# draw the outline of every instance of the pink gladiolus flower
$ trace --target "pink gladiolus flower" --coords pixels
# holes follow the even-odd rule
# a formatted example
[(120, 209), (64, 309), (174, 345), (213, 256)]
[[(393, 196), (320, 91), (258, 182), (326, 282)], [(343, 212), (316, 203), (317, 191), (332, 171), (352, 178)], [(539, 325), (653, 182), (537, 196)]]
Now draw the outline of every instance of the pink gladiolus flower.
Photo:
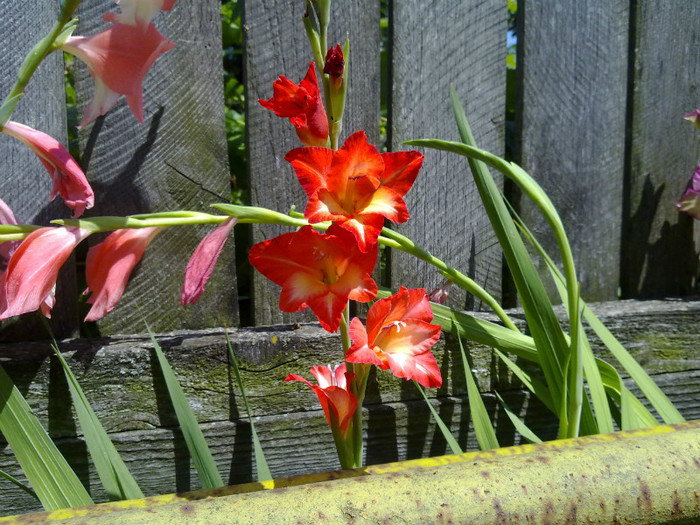
[(695, 109), (694, 111), (685, 115), (684, 114), (684, 118), (694, 124), (699, 130), (700, 128), (700, 109)]
[(316, 378), (318, 385), (314, 385), (302, 377), (294, 374), (288, 375), (284, 381), (300, 381), (308, 385), (317, 396), (321, 404), (330, 427), (333, 428), (334, 422), (345, 436), (358, 404), (357, 399), (348, 389), (355, 375), (347, 372), (345, 362), (333, 369), (327, 366), (315, 366), (310, 369), (312, 375)]
[(36, 130), (30, 127), (9, 120), (2, 131), (29, 146), (43, 164), (54, 182), (50, 197), (52, 201), (57, 194), (61, 195), (66, 205), (72, 209), (75, 217), (79, 217), (87, 209), (91, 208), (94, 203), (94, 194), (82, 170), (72, 156), (57, 140), (45, 133)]
[(231, 230), (238, 220), (231, 217), (222, 223), (202, 240), (191, 257), (186, 269), (183, 289), (181, 295), (181, 305), (193, 304), (197, 301), (204, 291), (205, 286), (209, 279), (220, 254)]
[(41, 309), (46, 317), (50, 317), (50, 310), (54, 303), (53, 292), (60, 268), (68, 258), (77, 244), (90, 234), (90, 231), (73, 227), (48, 227), (39, 229), (29, 234), (11, 256), (7, 270), (2, 278), (3, 306), (0, 319), (5, 319), (17, 315)]
[(686, 190), (681, 197), (676, 203), (676, 207), (692, 216), (692, 217), (700, 221), (700, 165), (698, 165), (690, 181)]
[[(22, 241), (6, 241), (0, 243), (0, 274), (5, 270), (11, 256)], [(5, 202), (0, 198), (0, 224), (5, 225), (17, 225), (18, 222), (13, 212)]]
[(167, 11), (171, 10), (174, 6), (175, 0), (112, 0), (120, 6), (121, 14), (109, 12), (103, 16), (104, 21), (132, 25), (144, 29), (148, 26), (153, 18), (160, 10)]
[(115, 104), (119, 96), (123, 94), (134, 116), (143, 124), (142, 83), (147, 71), (160, 55), (173, 48), (174, 44), (161, 35), (151, 23), (144, 30), (128, 24), (116, 23), (101, 33), (88, 37), (77, 36), (68, 38), (62, 49), (76, 56), (86, 64), (95, 81), (95, 93), (93, 99), (88, 107), (79, 127), (83, 127), (98, 117), (107, 113)]
[(433, 317), (432, 311), (424, 289), (407, 289), (403, 287), (396, 294), (378, 301), (369, 309), (367, 317), (367, 331), (358, 318), (353, 318), (349, 328), (349, 333), (353, 342), (346, 355), (346, 361), (356, 363), (366, 363), (375, 364), (384, 370), (389, 369), (398, 377), (414, 380), (427, 388), (440, 387), (442, 383), (441, 374), (430, 348), (439, 340), (441, 326), (430, 324)]
[(130, 275), (133, 269), (141, 259), (145, 250), (155, 235), (161, 231), (162, 227), (150, 227), (139, 229), (123, 229), (114, 231), (101, 243), (89, 249), (86, 261), (86, 271), (87, 289), (82, 293), (86, 294), (92, 292), (87, 302), (93, 305), (86, 317), (85, 321), (95, 321), (103, 317), (114, 308), (123, 294)]

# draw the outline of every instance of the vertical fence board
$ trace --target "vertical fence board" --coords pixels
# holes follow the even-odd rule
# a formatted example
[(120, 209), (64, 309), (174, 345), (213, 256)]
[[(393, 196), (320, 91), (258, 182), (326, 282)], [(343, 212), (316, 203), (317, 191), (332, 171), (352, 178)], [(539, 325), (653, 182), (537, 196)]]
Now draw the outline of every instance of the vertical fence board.
[[(502, 156), (504, 148), (506, 6), (500, 2), (453, 1), (436, 3), (429, 8), (419, 1), (395, 1), (392, 7), (392, 61), (391, 98), (389, 120), (390, 150), (408, 149), (400, 142), (416, 138), (460, 140), (450, 105), (449, 84), (453, 83), (465, 108), (477, 142), (480, 147)], [(450, 153), (426, 150), (424, 165), (414, 186), (405, 199), (412, 219), (397, 228), (435, 255), (469, 275), (496, 297), (501, 296), (501, 254), (471, 177), (466, 159)], [(433, 267), (400, 252), (391, 254), (392, 286), (426, 287), (429, 291), (444, 280)], [(451, 290), (449, 305), (459, 308), (479, 308), (462, 290)]]
[(676, 1), (659, 3), (637, 2), (636, 48), (629, 162), (629, 194), (625, 212), (625, 230), (623, 249), (622, 290), (624, 297), (661, 297), (687, 294), (693, 290), (697, 273), (697, 256), (693, 241), (694, 220), (676, 210), (673, 204), (679, 198), (695, 168), (700, 150), (700, 134), (690, 123), (682, 121), (682, 116), (700, 106), (700, 3)]
[[(518, 64), (522, 101), (519, 105), (520, 137), (521, 145), (519, 162), (544, 188), (562, 217), (572, 247), (584, 299), (592, 301), (616, 299), (618, 293), (621, 223), (621, 210), (624, 165), (628, 30), (628, 1), (607, 2), (570, 0), (565, 2), (549, 1), (527, 1), (519, 4), (522, 31), (519, 37)], [(533, 203), (523, 196), (520, 211), (522, 217), (555, 260), (559, 260), (558, 249), (550, 229)], [(559, 297), (545, 264), (540, 261), (540, 272), (552, 298)]]
[[(230, 202), (230, 181), (227, 162), (221, 55), (220, 3), (213, 0), (183, 0), (176, 3), (172, 11), (159, 13), (153, 21), (159, 31), (177, 46), (159, 58), (144, 79), (144, 105), (145, 125), (140, 125), (130, 112), (122, 96), (113, 110), (81, 131), (82, 163), (95, 189), (96, 201), (93, 215), (118, 215), (182, 209), (212, 211), (208, 204), (215, 202)], [(176, 227), (164, 231), (151, 243), (140, 265), (134, 273), (119, 306), (98, 323), (102, 333), (144, 331), (143, 316), (156, 331), (236, 324), (238, 319), (233, 238), (226, 245), (206, 291), (196, 306), (182, 307), (179, 302), (185, 268), (190, 255), (201, 238), (213, 228), (209, 227)], [(92, 0), (81, 4), (78, 34), (93, 34), (107, 28), (101, 16), (110, 5)], [(81, 62), (75, 67), (80, 117), (92, 96), (94, 84)]]
[[(0, 157), (4, 161), (0, 184), (0, 197), (12, 208), (19, 222), (47, 225), (50, 219), (71, 217), (72, 213), (59, 197), (49, 204), (52, 183), (51, 178), (35, 154), (20, 141), (0, 133)], [(5, 35), (3, 50), (0, 60), (0, 98), (4, 99), (13, 87), (19, 68), (25, 57), (39, 40), (47, 35), (56, 20), (59, 9), (58, 2), (52, 2), (48, 9), (45, 1), (30, 1), (4, 5), (3, 15), (0, 21), (0, 34)], [(28, 85), (12, 116), (12, 120), (25, 124), (50, 135), (67, 147), (65, 96), (63, 73), (63, 61), (61, 53), (53, 53), (41, 64)], [(77, 293), (73, 260), (69, 259), (60, 272), (56, 290), (57, 304), (52, 313), (51, 327), (57, 337), (74, 336), (78, 325), (77, 304)], [(5, 341), (48, 337), (37, 315), (33, 313), (4, 321), (0, 328), (0, 340)]]
[[(302, 20), (305, 3), (276, 0), (272, 2), (244, 2), (244, 11), (246, 66), (246, 119), (248, 139), (249, 184), (252, 204), (286, 212), (295, 204), (297, 211), (303, 211), (306, 205), (306, 197), (290, 166), (283, 158), (288, 151), (301, 145), (291, 124), (258, 104), (257, 99), (269, 99), (272, 95), (272, 84), (279, 75), (284, 75), (297, 84), (305, 74), (312, 57)], [(366, 0), (333, 2), (328, 44), (343, 43), (347, 33), (350, 39), (350, 53), (349, 62), (350, 80), (343, 129), (342, 140), (357, 129), (366, 129), (370, 141), (376, 142), (379, 132), (379, 3)], [(311, 314), (285, 314), (279, 311), (279, 287), (268, 281), (258, 273), (253, 276), (253, 290), (254, 318), (257, 325), (315, 319)], [(253, 225), (253, 242), (259, 242), (285, 232), (290, 229), (263, 225)]]

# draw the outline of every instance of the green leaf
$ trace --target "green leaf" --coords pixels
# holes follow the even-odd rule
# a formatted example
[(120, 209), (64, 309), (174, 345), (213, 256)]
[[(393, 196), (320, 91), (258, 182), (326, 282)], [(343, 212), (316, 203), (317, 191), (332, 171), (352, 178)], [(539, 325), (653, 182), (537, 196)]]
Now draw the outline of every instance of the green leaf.
[(15, 485), (22, 490), (38, 500), (39, 499), (36, 493), (29, 487), (21, 482), (11, 475), (1, 470), (0, 471), (0, 477), (1, 477)]
[(549, 410), (556, 414), (557, 412), (553, 404), (549, 391), (544, 383), (533, 377), (500, 351), (498, 349), (494, 349), (501, 361), (505, 363), (514, 374)]
[(426, 395), (422, 386), (414, 380), (413, 383), (421, 394), (425, 401), (442, 434), (451, 450), (453, 454), (462, 454), (463, 452), (450, 430), (439, 415)]
[(243, 384), (238, 365), (227, 330), (225, 330), (225, 335), (228, 347), (230, 361), (234, 372), (235, 378), (241, 394), (250, 425), (255, 455), (257, 480), (264, 481), (273, 479), (270, 471), (260, 442), (255, 427), (252, 415)]
[(138, 499), (144, 497), (143, 493), (129, 471), (97, 417), (76, 378), (54, 341), (53, 348), (64, 371), (68, 384), (81, 428), (89, 451), (100, 479), (110, 500)]
[(58, 450), (32, 412), (28, 404), (5, 371), (0, 366), (0, 431), (12, 449), (26, 476), (43, 506), (47, 510), (55, 510), (69, 507), (89, 505), (93, 503), (88, 493), (72, 469)]
[(531, 431), (509, 407), (498, 393), (496, 392), (496, 396), (503, 408), (506, 414), (509, 418), (520, 435), (532, 443), (540, 443), (543, 441)]
[(467, 358), (463, 343), (459, 334), (457, 338), (459, 343), (463, 367), (467, 385), (467, 390), (471, 416), (477, 441), (481, 450), (495, 449), (500, 447), (492, 424), (487, 412)]
[(172, 404), (187, 446), (193, 461), (203, 488), (207, 489), (216, 488), (224, 486), (222, 479), (195, 416), (183, 391), (174, 373), (148, 324), (144, 323), (151, 338)]
[(517, 289), (525, 315), (539, 355), (539, 362), (545, 376), (555, 406), (560, 408), (560, 436), (569, 436), (569, 429), (566, 418), (566, 410), (565, 367), (568, 360), (568, 344), (564, 333), (556, 317), (538, 274), (496, 185), (494, 180), (488, 170), (486, 163), (500, 170), (510, 170), (509, 163), (474, 147), (474, 140), (465, 115), (454, 90), (452, 90), (453, 109), (463, 144), (452, 142), (433, 140), (421, 140), (411, 141), (406, 144), (429, 147), (442, 150), (455, 152), (468, 158), (473, 177), (490, 221), (500, 244)]

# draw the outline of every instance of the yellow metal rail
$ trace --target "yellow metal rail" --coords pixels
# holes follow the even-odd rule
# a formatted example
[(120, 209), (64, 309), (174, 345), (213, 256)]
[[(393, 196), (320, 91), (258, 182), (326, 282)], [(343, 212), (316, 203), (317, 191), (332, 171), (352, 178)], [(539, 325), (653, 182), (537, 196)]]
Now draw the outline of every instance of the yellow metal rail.
[(48, 520), (62, 520), (66, 523), (132, 524), (167, 523), (209, 524), (224, 523), (500, 523), (617, 523), (621, 524), (700, 523), (700, 420), (687, 423), (486, 451), (372, 466), (361, 469), (295, 477), (263, 483), (253, 483), (220, 489), (110, 503), (57, 511), (28, 514), (0, 519), (0, 523), (35, 523)]

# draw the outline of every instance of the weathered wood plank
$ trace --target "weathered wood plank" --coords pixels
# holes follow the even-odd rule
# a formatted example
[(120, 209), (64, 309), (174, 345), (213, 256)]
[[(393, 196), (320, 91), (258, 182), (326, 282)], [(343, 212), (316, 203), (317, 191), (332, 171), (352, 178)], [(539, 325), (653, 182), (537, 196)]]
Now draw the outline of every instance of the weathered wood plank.
[[(215, 202), (230, 202), (230, 181), (227, 162), (221, 57), (220, 4), (213, 0), (199, 1), (185, 0), (177, 3), (172, 11), (161, 13), (153, 20), (160, 32), (177, 45), (156, 61), (144, 80), (144, 105), (145, 125), (141, 126), (131, 113), (122, 97), (113, 110), (81, 131), (81, 162), (94, 186), (97, 200), (92, 215), (120, 215), (182, 209), (210, 211), (209, 204)], [(97, 324), (101, 333), (128, 333), (143, 330), (142, 315), (136, 306), (149, 307), (148, 320), (154, 330), (161, 331), (184, 327), (197, 328), (236, 324), (238, 320), (233, 239), (228, 240), (205, 294), (195, 306), (181, 308), (179, 301), (185, 267), (189, 257), (199, 241), (212, 227), (178, 227), (161, 233), (148, 248), (140, 267), (134, 273), (118, 308)], [(94, 0), (81, 3), (78, 34), (93, 34), (107, 28), (101, 17), (109, 5)], [(80, 117), (93, 94), (94, 83), (83, 64), (76, 60), (76, 85)], [(98, 243), (99, 238), (90, 238), (91, 244)]]
[[(0, 133), (0, 158), (4, 159), (0, 181), (0, 197), (12, 208), (19, 222), (47, 225), (50, 219), (71, 217), (72, 213), (63, 203), (60, 197), (49, 204), (52, 180), (34, 153), (20, 141)], [(0, 58), (0, 98), (4, 99), (13, 87), (20, 65), (36, 43), (48, 34), (58, 16), (59, 4), (53, 2), (49, 7), (45, 1), (30, 1), (3, 6), (3, 15), (0, 20), (0, 34), (13, 36), (3, 40), (3, 52)], [(50, 135), (67, 147), (65, 96), (63, 73), (63, 61), (61, 53), (52, 53), (38, 68), (12, 116), (12, 120), (25, 124)], [(52, 330), (59, 337), (77, 336), (78, 316), (74, 261), (69, 259), (60, 273), (57, 288), (57, 300), (61, 307), (54, 310), (51, 323)], [(0, 327), (0, 341), (45, 338), (47, 333), (35, 313), (3, 322)]]
[[(98, 415), (147, 495), (199, 487), (174, 419), (147, 336), (66, 341), (60, 345)], [(299, 328), (239, 329), (231, 333), (260, 436), (275, 477), (337, 468), (329, 432), (315, 396), (305, 385), (282, 383), (288, 372), (307, 376), (310, 365), (339, 362), (338, 336), (308, 324)], [(202, 332), (175, 332), (158, 337), (200, 421), (225, 480), (234, 483), (251, 480), (254, 475), (250, 435), (238, 391), (228, 367), (224, 337), (219, 329)], [(695, 328), (700, 322), (700, 302), (666, 301), (640, 302), (593, 304), (593, 308), (668, 395), (687, 419), (700, 418), (700, 358), (696, 352), (700, 336)], [(365, 410), (367, 462), (377, 463), (448, 452), (415, 388), (383, 371), (370, 378)], [(104, 497), (71, 414), (69, 394), (60, 369), (44, 343), (0, 345), (0, 361), (98, 499)], [(469, 346), (474, 368), (501, 445), (517, 443), (519, 439), (490, 391), (497, 390), (533, 431), (545, 439), (555, 438), (557, 425), (549, 412), (523, 392), (486, 347)], [(477, 448), (471, 429), (460, 358), (453, 348), (441, 343), (436, 352), (445, 380), (445, 387), (437, 393), (441, 414), (468, 449)], [(38, 508), (2, 480), (1, 513), (18, 512)], [(7, 446), (0, 443), (0, 469), (22, 477)], [(597, 354), (610, 358), (596, 343)]]
[[(305, 74), (312, 57), (302, 22), (304, 3), (276, 0), (271, 2), (244, 2), (246, 94), (246, 120), (248, 139), (249, 185), (252, 204), (286, 212), (294, 205), (298, 211), (303, 211), (306, 205), (306, 197), (291, 168), (284, 158), (288, 151), (301, 145), (291, 125), (257, 103), (257, 99), (269, 99), (272, 95), (272, 83), (282, 74), (297, 84)], [(376, 143), (379, 133), (379, 3), (366, 0), (354, 0), (334, 3), (329, 30), (329, 45), (344, 42), (346, 35), (350, 38), (349, 74), (350, 78), (342, 135), (343, 139), (356, 130), (365, 129), (371, 142)], [(313, 314), (284, 314), (278, 310), (279, 288), (255, 272), (253, 279), (253, 298), (256, 324), (266, 325), (284, 322), (313, 321)], [(264, 225), (252, 225), (252, 242), (260, 242), (290, 230)]]
[(682, 295), (692, 292), (696, 285), (698, 248), (693, 243), (694, 220), (678, 212), (673, 205), (682, 193), (695, 168), (700, 152), (700, 134), (691, 124), (682, 120), (683, 115), (697, 108), (700, 89), (700, 35), (697, 24), (700, 13), (700, 3), (675, 1), (660, 3), (637, 2), (634, 42), (635, 48), (631, 109), (628, 194), (624, 209), (624, 230), (622, 250), (622, 293), (624, 297), (662, 297)]
[[(536, 179), (547, 193), (562, 217), (573, 252), (583, 297), (590, 301), (613, 300), (618, 295), (621, 224), (620, 208), (623, 196), (627, 83), (628, 18), (629, 2), (565, 1), (519, 2), (518, 70), (521, 100), (517, 106), (520, 125), (518, 163)], [(549, 227), (533, 203), (526, 197), (521, 197), (520, 214), (550, 254), (559, 260), (557, 245)], [(540, 272), (552, 298), (559, 298), (545, 263), (539, 260)]]
[[(485, 149), (501, 155), (504, 151), (506, 10), (501, 2), (450, 1), (431, 4), (430, 9), (421, 1), (392, 2), (391, 89), (388, 119), (390, 150), (403, 150), (402, 141), (419, 138), (459, 139), (450, 104), (449, 87), (452, 82), (464, 105), (478, 144)], [(469, 173), (466, 158), (426, 149), (423, 167), (414, 186), (405, 198), (412, 219), (397, 228), (435, 255), (469, 275), (496, 297), (501, 295), (501, 253)], [(430, 290), (442, 284), (444, 278), (432, 267), (402, 253), (391, 253), (391, 286), (424, 287)], [(462, 290), (452, 289), (449, 305), (459, 308), (479, 308)]]

